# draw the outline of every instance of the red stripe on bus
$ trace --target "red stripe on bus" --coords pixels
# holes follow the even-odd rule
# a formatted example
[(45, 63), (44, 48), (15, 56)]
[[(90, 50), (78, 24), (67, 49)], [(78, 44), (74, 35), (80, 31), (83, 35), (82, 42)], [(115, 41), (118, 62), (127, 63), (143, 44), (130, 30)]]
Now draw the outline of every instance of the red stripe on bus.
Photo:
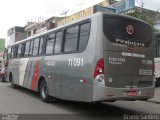
[(34, 72), (32, 79), (31, 90), (35, 90), (36, 84), (38, 79), (39, 67), (39, 61), (37, 61), (36, 64)]

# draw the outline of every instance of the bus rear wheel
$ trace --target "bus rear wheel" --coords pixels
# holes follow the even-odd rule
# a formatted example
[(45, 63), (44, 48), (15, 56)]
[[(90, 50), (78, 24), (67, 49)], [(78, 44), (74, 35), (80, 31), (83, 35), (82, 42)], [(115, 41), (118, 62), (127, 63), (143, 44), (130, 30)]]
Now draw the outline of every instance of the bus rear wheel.
[(48, 89), (47, 84), (45, 80), (42, 80), (40, 84), (40, 89), (39, 93), (40, 91), (40, 96), (43, 102), (49, 102), (50, 100), (50, 96), (48, 94)]
[(0, 78), (2, 79), (2, 82), (5, 82), (5, 77)]

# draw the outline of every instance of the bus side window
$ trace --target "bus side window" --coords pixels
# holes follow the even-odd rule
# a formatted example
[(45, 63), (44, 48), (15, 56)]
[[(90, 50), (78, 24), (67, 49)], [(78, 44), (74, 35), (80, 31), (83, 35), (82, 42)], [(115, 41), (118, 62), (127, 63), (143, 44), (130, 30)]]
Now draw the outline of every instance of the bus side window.
[(39, 40), (41, 39), (37, 38), (34, 40), (33, 51), (33, 56), (37, 56), (38, 54), (39, 44)]
[(30, 44), (29, 56), (32, 56), (33, 46), (33, 39), (32, 41), (31, 39)]
[(52, 33), (48, 34), (46, 46), (46, 54), (53, 54), (54, 47), (55, 39), (55, 33)]
[(89, 22), (81, 25), (80, 26), (80, 30), (79, 43), (78, 51), (82, 51), (86, 48), (88, 41), (90, 33), (90, 23)]
[(21, 48), (22, 52), (21, 53), (21, 57), (24, 57), (25, 45), (25, 43), (22, 43), (22, 47)]
[(14, 46), (12, 46), (11, 49), (11, 54), (10, 58), (13, 59), (14, 57)]
[(14, 48), (14, 52), (13, 50), (14, 54), (13, 52), (14, 56), (13, 58), (17, 58), (18, 46), (19, 45), (15, 45)]
[(17, 58), (20, 58), (21, 57), (22, 49), (22, 43), (18, 45), (18, 47)]
[(25, 50), (24, 55), (26, 58), (29, 54), (30, 42), (31, 41), (27, 41), (25, 46)]
[(62, 31), (58, 32), (56, 34), (56, 40), (55, 44), (54, 53), (57, 54), (61, 52), (62, 42), (62, 37), (63, 39), (62, 35)]
[(65, 38), (64, 47), (64, 52), (76, 52), (77, 48), (78, 38), (78, 28), (80, 27), (76, 26), (71, 28), (66, 29), (65, 33), (65, 37), (63, 38)]
[(8, 54), (7, 52), (8, 56), (7, 54), (8, 61), (11, 57), (11, 48), (12, 47), (8, 48)]
[(44, 44), (44, 37), (42, 37), (40, 38), (39, 49), (39, 53), (37, 54), (42, 55), (43, 48)]

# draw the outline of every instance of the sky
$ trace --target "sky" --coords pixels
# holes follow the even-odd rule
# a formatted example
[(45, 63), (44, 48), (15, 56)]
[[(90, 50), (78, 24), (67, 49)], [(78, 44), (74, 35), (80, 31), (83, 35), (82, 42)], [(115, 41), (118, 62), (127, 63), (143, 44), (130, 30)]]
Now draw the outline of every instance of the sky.
[[(0, 13), (1, 17), (0, 18), (0, 38), (7, 38), (7, 32), (11, 27), (18, 26), (22, 26), (22, 27), (26, 25), (28, 21), (32, 21), (33, 22), (37, 21), (38, 23), (38, 18), (42, 20), (43, 19), (44, 20), (50, 17), (55, 16), (63, 16), (61, 15), (63, 11), (68, 11), (67, 15), (70, 15), (81, 10), (90, 6), (93, 4), (99, 3), (100, 2), (104, 0), (101, 0), (57, 0), (1, 0), (0, 5)], [(157, 11), (160, 7), (160, 0), (134, 0), (136, 1), (136, 6), (141, 6), (142, 2), (143, 1), (144, 3), (144, 8), (146, 8)]]

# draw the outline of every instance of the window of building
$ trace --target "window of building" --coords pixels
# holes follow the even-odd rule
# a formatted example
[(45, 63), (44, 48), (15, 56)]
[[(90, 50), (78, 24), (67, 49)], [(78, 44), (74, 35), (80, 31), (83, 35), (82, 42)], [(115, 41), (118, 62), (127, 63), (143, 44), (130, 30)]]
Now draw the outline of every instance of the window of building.
[(56, 34), (56, 41), (55, 46), (54, 53), (57, 54), (61, 52), (62, 40), (62, 31), (58, 32)]
[(34, 41), (33, 48), (33, 56), (34, 56), (38, 55), (39, 43), (39, 38), (34, 39), (36, 40), (32, 40)]
[(28, 37), (31, 36), (31, 31), (28, 32)]
[(68, 28), (65, 32), (65, 39), (64, 48), (64, 52), (75, 52), (77, 49), (78, 35), (78, 26), (74, 26), (76, 27)]
[(80, 27), (80, 31), (79, 44), (78, 51), (83, 51), (86, 47), (88, 42), (90, 31), (90, 23), (84, 23), (86, 24), (82, 24)]
[(43, 48), (44, 38), (42, 36), (40, 39), (39, 51), (39, 55), (43, 54), (42, 53)]
[(46, 54), (52, 54), (54, 49), (55, 37), (55, 33), (50, 33), (48, 36), (47, 40), (46, 49)]
[(36, 27), (33, 31), (33, 34), (36, 34), (37, 28)]
[(27, 41), (25, 47), (25, 49), (24, 56), (28, 56), (29, 54), (30, 45), (30, 41)]

